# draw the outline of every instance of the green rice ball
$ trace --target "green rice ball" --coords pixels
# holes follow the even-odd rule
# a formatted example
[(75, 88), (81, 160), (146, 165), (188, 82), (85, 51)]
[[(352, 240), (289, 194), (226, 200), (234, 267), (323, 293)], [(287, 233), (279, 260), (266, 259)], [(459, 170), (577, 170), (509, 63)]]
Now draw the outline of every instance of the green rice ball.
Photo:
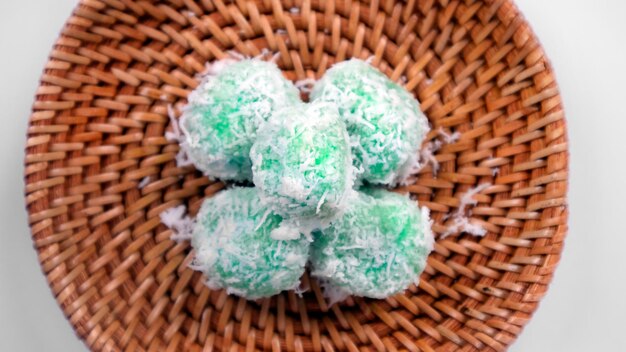
[(429, 129), (427, 117), (420, 111), (419, 103), (414, 96), (376, 69), (364, 61), (352, 59), (334, 65), (315, 85), (311, 94), (312, 100), (336, 103), (342, 117), (345, 121), (352, 141), (355, 165), (360, 171), (359, 180), (374, 184), (396, 185), (403, 182), (418, 169), (418, 151), (425, 136)]
[(380, 299), (403, 291), (413, 283), (418, 283), (420, 275), (425, 268), (428, 255), (433, 247), (433, 237), (427, 208), (419, 209), (416, 202), (405, 196), (379, 189), (366, 189), (357, 194), (342, 217), (335, 220), (325, 229), (315, 232), (311, 256), (312, 274), (335, 291), (345, 295), (361, 296)]
[(353, 174), (352, 159), (348, 136), (345, 125), (339, 116), (336, 105), (327, 103), (318, 102), (310, 104), (297, 104), (276, 111), (258, 132), (256, 141), (251, 150), (253, 179), (260, 192), (261, 199), (275, 212), (301, 224), (308, 220), (313, 228), (318, 227), (320, 222), (329, 219), (344, 208), (348, 194), (352, 192)]
[[(226, 289), (228, 293), (251, 299), (255, 299), (272, 296), (284, 290), (296, 289), (299, 284), (308, 259), (310, 242), (304, 238), (296, 228), (282, 226), (282, 218), (263, 206), (254, 188), (233, 188), (220, 192), (215, 196), (204, 201), (197, 216), (191, 242), (195, 252), (193, 268), (203, 272), (208, 279), (207, 286), (212, 289)], [(280, 241), (273, 237), (288, 238)]]
[(224, 66), (216, 76), (207, 76), (189, 96), (188, 103), (181, 119), (181, 127), (185, 137), (181, 145), (194, 165), (209, 177), (237, 181), (251, 180), (252, 176), (249, 155), (250, 149), (255, 139), (258, 127), (267, 120), (273, 111), (299, 101), (299, 92), (283, 75), (274, 63), (253, 59), (247, 59)]

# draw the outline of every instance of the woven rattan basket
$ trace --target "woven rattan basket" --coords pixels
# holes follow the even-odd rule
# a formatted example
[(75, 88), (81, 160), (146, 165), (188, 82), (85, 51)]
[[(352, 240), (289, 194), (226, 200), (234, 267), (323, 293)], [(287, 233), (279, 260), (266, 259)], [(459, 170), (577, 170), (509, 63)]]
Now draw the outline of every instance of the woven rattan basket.
[[(545, 293), (559, 258), (566, 232), (567, 142), (564, 117), (554, 76), (538, 42), (515, 6), (509, 1), (408, 0), (404, 1), (236, 0), (168, 1), (82, 0), (68, 20), (47, 62), (30, 119), (25, 164), (26, 201), (34, 243), (52, 292), (78, 334), (93, 351), (265, 350), (284, 351), (378, 350), (445, 351), (504, 350), (517, 338)], [(160, 211), (184, 203), (194, 213), (202, 200), (223, 188), (221, 183), (211, 182), (191, 167), (178, 168), (174, 159), (179, 146), (163, 137), (170, 126), (167, 107), (181, 105), (208, 61), (226, 57), (229, 49), (248, 56), (279, 53), (278, 64), (292, 80), (319, 77), (332, 63), (352, 57), (371, 58), (372, 63), (415, 93), (434, 128), (428, 140), (437, 138), (437, 129), (462, 132), (460, 140), (443, 146), (435, 155), (441, 167), (435, 176), (432, 167), (423, 168), (415, 184), (402, 188), (432, 210), (437, 234), (446, 231), (446, 215), (458, 208), (463, 194), (480, 183), (492, 184), (477, 195), (470, 219), (489, 231), (482, 239), (465, 234), (438, 240), (419, 286), (387, 300), (350, 299), (330, 307), (325, 303), (314, 280), (303, 279), (312, 289), (301, 297), (291, 292), (253, 303), (205, 288), (201, 275), (188, 268), (190, 247), (169, 240), (171, 232), (159, 222)]]

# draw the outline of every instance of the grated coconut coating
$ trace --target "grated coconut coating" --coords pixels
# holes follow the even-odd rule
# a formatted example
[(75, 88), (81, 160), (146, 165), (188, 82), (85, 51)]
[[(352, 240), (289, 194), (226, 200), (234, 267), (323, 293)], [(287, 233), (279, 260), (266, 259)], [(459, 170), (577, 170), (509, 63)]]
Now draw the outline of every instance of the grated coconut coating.
[(372, 184), (381, 184), (394, 185), (404, 182), (408, 176), (418, 170), (418, 151), (425, 136), (429, 129), (427, 117), (420, 111), (419, 103), (411, 94), (368, 63), (357, 59), (353, 59), (333, 65), (315, 85), (311, 94), (312, 100), (336, 103), (342, 117), (345, 121), (351, 138), (355, 166), (360, 170), (359, 181), (366, 181)]
[(182, 146), (195, 166), (210, 178), (239, 181), (252, 180), (251, 166), (249, 152), (256, 135), (257, 128), (267, 119), (274, 110), (299, 101), (299, 91), (285, 78), (274, 63), (253, 59), (248, 59), (223, 65), (215, 76), (207, 75), (200, 84), (189, 96), (188, 103), (181, 118), (181, 128), (184, 134)]
[(420, 210), (416, 202), (407, 197), (380, 189), (363, 189), (350, 203), (343, 216), (333, 221), (328, 228), (314, 232), (314, 240), (311, 251), (312, 274), (326, 286), (330, 285), (333, 296), (351, 295), (375, 298), (384, 298), (403, 291), (414, 283), (418, 283), (420, 274), (425, 268), (428, 255), (434, 246), (427, 207)]
[[(284, 290), (294, 289), (298, 287), (308, 259), (310, 243), (299, 234), (298, 229), (281, 226), (282, 218), (263, 206), (254, 188), (234, 188), (220, 192), (215, 196), (204, 201), (198, 214), (192, 236), (191, 243), (195, 251), (193, 268), (203, 272), (208, 279), (206, 283), (209, 288), (216, 289), (225, 288), (229, 294), (233, 294), (249, 299), (255, 299), (272, 296)], [(292, 232), (285, 235), (292, 240), (275, 240), (271, 233), (278, 230)]]
[(344, 208), (348, 194), (352, 192), (353, 176), (352, 156), (345, 124), (340, 118), (336, 107), (332, 104), (318, 102), (310, 104), (297, 104), (277, 111), (259, 131), (250, 155), (252, 161), (253, 179), (259, 190), (262, 201), (278, 214), (297, 222), (312, 222), (315, 229), (322, 222), (328, 220)]

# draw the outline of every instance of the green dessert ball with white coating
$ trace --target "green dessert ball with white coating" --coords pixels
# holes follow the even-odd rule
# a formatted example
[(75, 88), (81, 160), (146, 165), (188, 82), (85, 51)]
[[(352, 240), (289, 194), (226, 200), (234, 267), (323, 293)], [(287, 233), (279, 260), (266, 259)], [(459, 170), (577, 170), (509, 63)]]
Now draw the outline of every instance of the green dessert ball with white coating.
[(358, 193), (342, 216), (332, 222), (330, 226), (314, 233), (314, 240), (311, 251), (312, 274), (327, 286), (344, 295), (353, 295), (381, 299), (401, 292), (414, 283), (418, 283), (420, 275), (425, 268), (427, 258), (433, 247), (433, 237), (427, 208), (420, 209), (415, 201), (408, 197), (380, 189), (366, 189)]
[(418, 169), (418, 151), (425, 136), (429, 129), (427, 117), (420, 111), (419, 102), (407, 90), (392, 81), (378, 70), (362, 60), (354, 59), (333, 65), (314, 86), (311, 95), (313, 101), (331, 102), (337, 104), (341, 115), (345, 121), (352, 141), (355, 165), (360, 171), (359, 180), (372, 184), (396, 185), (403, 182)]
[(345, 125), (333, 103), (315, 102), (310, 104), (296, 104), (276, 111), (260, 129), (250, 154), (252, 162), (253, 180), (259, 190), (261, 198), (272, 210), (306, 228), (313, 229), (320, 226), (342, 211), (352, 190), (354, 179), (351, 150)]
[[(196, 218), (196, 222), (192, 235), (191, 244), (195, 251), (195, 255), (192, 267), (204, 273), (208, 280), (205, 284), (212, 289), (226, 289), (228, 293), (251, 299), (267, 297), (298, 287), (308, 259), (310, 242), (301, 235), (297, 229), (281, 226), (282, 218), (263, 206), (254, 188), (233, 188), (222, 192), (204, 201)], [(273, 232), (279, 232), (279, 237), (290, 240), (276, 240)]]
[(215, 76), (206, 76), (195, 90), (189, 95), (188, 102), (181, 119), (181, 128), (185, 136), (181, 145), (194, 165), (207, 176), (224, 180), (250, 181), (252, 177), (249, 155), (250, 149), (255, 139), (258, 127), (267, 120), (273, 111), (300, 101), (298, 90), (285, 78), (274, 63), (253, 59), (248, 59), (224, 65)]

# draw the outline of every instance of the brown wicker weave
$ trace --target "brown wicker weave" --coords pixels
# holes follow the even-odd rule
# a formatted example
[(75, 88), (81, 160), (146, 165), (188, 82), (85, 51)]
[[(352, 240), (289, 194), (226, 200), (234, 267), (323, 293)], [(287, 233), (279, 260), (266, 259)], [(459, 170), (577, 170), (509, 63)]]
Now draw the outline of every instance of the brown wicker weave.
[[(33, 239), (52, 292), (78, 334), (92, 350), (273, 350), (302, 351), (439, 350), (444, 351), (505, 350), (522, 330), (545, 293), (559, 258), (566, 232), (567, 142), (564, 117), (554, 77), (540, 45), (511, 1), (393, 0), (352, 1), (268, 0), (245, 1), (201, 0), (138, 1), (126, 0), (83, 0), (68, 20), (46, 66), (30, 118), (25, 172), (26, 200)], [(438, 241), (419, 286), (388, 300), (351, 299), (328, 308), (314, 281), (303, 278), (313, 288), (301, 298), (291, 292), (258, 302), (249, 302), (203, 287), (201, 276), (186, 266), (190, 259), (188, 244), (173, 243), (157, 214), (183, 202), (195, 213), (202, 199), (219, 191), (224, 185), (207, 180), (191, 167), (177, 168), (174, 158), (179, 146), (163, 137), (169, 126), (167, 105), (183, 104), (206, 62), (225, 57), (228, 50), (255, 57), (266, 48), (280, 55), (278, 63), (291, 80), (318, 77), (334, 62), (355, 56), (369, 58), (395, 80), (405, 77), (406, 87), (415, 92), (435, 129), (463, 132), (460, 141), (445, 146), (435, 155), (442, 166), (435, 178), (430, 167), (423, 169), (416, 184), (403, 188), (433, 211), (436, 233), (445, 232), (444, 216), (458, 208), (462, 194), (481, 182), (493, 185), (477, 195), (471, 218), (490, 232), (482, 239), (463, 234)], [(146, 176), (151, 178), (144, 188), (137, 187)]]

